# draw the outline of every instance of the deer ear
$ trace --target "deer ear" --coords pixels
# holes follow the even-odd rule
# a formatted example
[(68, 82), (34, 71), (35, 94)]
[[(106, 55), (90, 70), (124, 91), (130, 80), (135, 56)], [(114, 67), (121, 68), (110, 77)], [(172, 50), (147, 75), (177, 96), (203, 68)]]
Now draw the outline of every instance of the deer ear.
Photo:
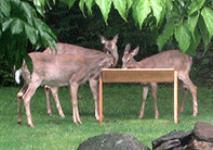
[(112, 42), (113, 41), (114, 43), (118, 43), (117, 42), (119, 35), (120, 34), (116, 34), (113, 38)]
[(99, 35), (102, 45), (103, 44), (107, 43), (106, 42), (105, 36), (104, 38), (102, 35)]
[(129, 42), (125, 47), (125, 51), (128, 51), (129, 52), (131, 48), (131, 46)]
[(133, 56), (137, 55), (139, 51), (139, 46), (138, 46), (131, 52), (132, 56)]
[(131, 46), (129, 42), (125, 47), (124, 52), (124, 54), (130, 53), (129, 52), (131, 48)]
[(24, 58), (22, 64), (22, 66), (26, 67), (24, 66), (26, 66), (26, 62)]

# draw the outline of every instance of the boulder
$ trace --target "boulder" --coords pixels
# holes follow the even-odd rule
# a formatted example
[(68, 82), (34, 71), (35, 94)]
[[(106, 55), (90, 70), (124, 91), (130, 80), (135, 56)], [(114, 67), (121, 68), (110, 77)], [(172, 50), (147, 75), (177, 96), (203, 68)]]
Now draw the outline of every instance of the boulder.
[(79, 145), (78, 149), (76, 150), (149, 150), (149, 148), (140, 142), (134, 137), (129, 135), (117, 133), (111, 133), (107, 134), (104, 134), (93, 137), (90, 138), (85, 141)]
[(193, 139), (188, 146), (188, 150), (213, 150), (213, 143), (211, 142), (202, 141), (195, 139)]
[(209, 142), (213, 142), (213, 125), (203, 122), (197, 122), (195, 125), (193, 132), (196, 139)]
[(192, 131), (185, 132), (183, 131), (175, 131), (175, 130), (171, 132), (158, 138), (153, 141), (152, 140), (152, 144), (153, 150), (165, 150), (169, 149), (168, 150), (177, 148), (181, 149), (181, 147), (183, 147), (188, 144), (191, 140)]

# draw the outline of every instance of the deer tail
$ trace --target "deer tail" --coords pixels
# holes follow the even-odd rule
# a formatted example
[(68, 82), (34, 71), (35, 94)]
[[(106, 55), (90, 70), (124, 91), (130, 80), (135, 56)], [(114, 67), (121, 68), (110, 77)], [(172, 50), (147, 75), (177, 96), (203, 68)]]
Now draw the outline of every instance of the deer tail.
[(15, 71), (15, 80), (17, 84), (20, 84), (21, 80), (22, 70), (20, 67), (19, 69)]

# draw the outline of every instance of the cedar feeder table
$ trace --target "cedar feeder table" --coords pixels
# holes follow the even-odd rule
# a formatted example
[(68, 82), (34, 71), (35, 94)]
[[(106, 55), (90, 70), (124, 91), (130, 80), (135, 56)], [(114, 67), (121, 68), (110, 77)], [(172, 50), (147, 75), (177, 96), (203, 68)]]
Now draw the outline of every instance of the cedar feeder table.
[(179, 121), (178, 116), (178, 84), (177, 71), (176, 71), (172, 68), (158, 68), (132, 69), (112, 68), (108, 69), (103, 68), (99, 77), (98, 99), (98, 105), (99, 123), (101, 124), (103, 120), (103, 89), (104, 83), (148, 83), (152, 82), (161, 83), (174, 83), (174, 122), (176, 125)]

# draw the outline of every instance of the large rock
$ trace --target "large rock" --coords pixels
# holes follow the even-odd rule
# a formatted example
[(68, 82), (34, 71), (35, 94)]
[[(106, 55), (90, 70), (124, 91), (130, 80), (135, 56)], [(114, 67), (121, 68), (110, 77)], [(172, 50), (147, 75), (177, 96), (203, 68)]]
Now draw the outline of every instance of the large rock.
[(191, 140), (192, 131), (185, 132), (181, 131), (173, 131), (169, 133), (158, 138), (153, 141), (152, 140), (152, 144), (153, 150), (167, 150), (176, 149), (180, 149), (188, 144)]
[(207, 123), (203, 122), (197, 122), (194, 127), (193, 132), (193, 137), (189, 145), (188, 146), (190, 150), (192, 149), (193, 150), (213, 150), (213, 126)]
[(194, 138), (188, 146), (188, 150), (213, 150), (213, 143), (211, 142), (202, 141), (195, 139)]
[(129, 135), (116, 133), (111, 133), (107, 134), (103, 134), (98, 136), (92, 137), (80, 144), (77, 150), (149, 150), (149, 148), (140, 142), (134, 137)]
[(213, 126), (207, 123), (203, 122), (199, 122), (195, 124), (194, 131), (193, 130), (194, 134), (194, 135), (196, 139), (205, 141), (209, 142), (213, 142)]

